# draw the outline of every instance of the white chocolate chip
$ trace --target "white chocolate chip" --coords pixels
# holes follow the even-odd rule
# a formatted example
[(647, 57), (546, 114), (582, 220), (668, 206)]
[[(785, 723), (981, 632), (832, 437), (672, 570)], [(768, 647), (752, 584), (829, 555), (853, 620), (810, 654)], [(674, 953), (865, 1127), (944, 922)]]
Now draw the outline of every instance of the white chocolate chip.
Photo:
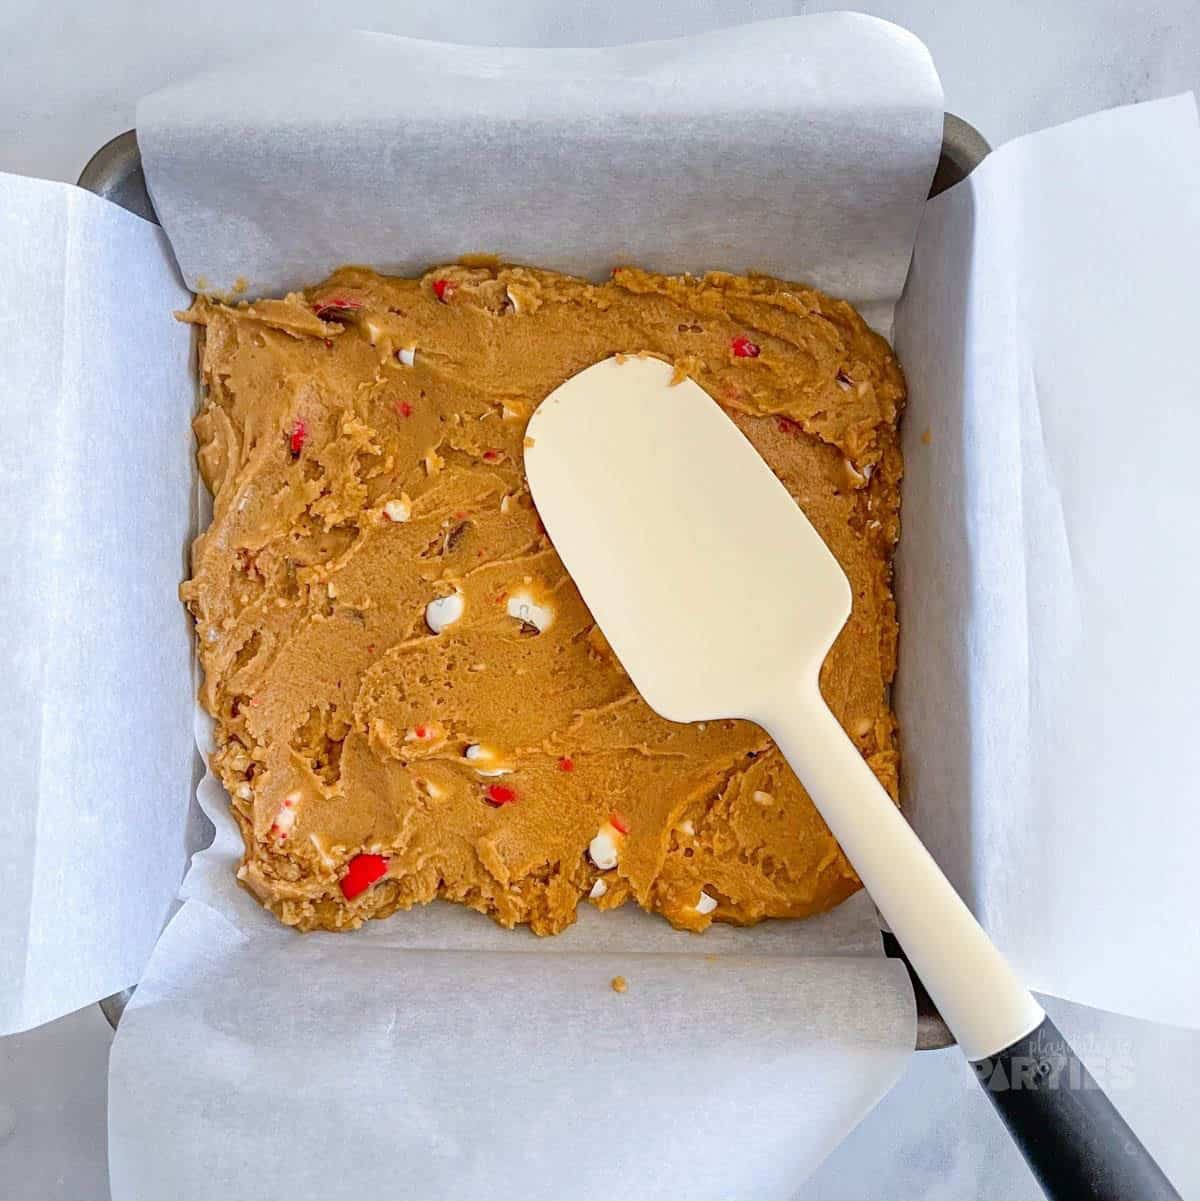
[(714, 911), (717, 907), (718, 902), (711, 896), (702, 890), (698, 901), (695, 907), (697, 912), (701, 915), (707, 915)]
[(771, 794), (761, 790), (756, 790), (753, 794), (753, 800), (757, 803), (764, 806), (773, 804), (774, 800)]
[(541, 634), (552, 625), (555, 614), (553, 609), (548, 606), (539, 605), (528, 591), (516, 591), (508, 597), (506, 608), (507, 614), (511, 617), (534, 626)]
[(367, 333), (370, 344), (374, 347), (380, 340), (384, 331), (382, 326), (372, 318), (369, 317), (364, 320), (364, 326)]
[[(494, 765), (497, 758), (496, 754), (491, 748), (478, 744), (471, 744), (464, 750), (464, 757), (473, 764), (487, 764)], [(491, 778), (511, 774), (512, 769), (504, 766), (475, 766), (476, 775)]]
[(333, 581), (327, 582), (327, 593), (330, 599), (336, 598), (338, 594), (336, 586)]
[(589, 844), (588, 853), (594, 865), (601, 870), (611, 870), (617, 866), (619, 859), (619, 848), (612, 828), (606, 825), (600, 829)]
[(439, 799), (445, 794), (444, 789), (435, 782), (422, 777), (416, 781), (419, 787), (432, 799)]
[(309, 834), (309, 841), (315, 849), (324, 866), (329, 869), (334, 868), (338, 866), (338, 861), (333, 857), (329, 855), (324, 845), (316, 833)]
[(607, 893), (608, 887), (606, 881), (602, 878), (597, 878), (594, 882), (590, 890), (589, 895), (590, 899), (598, 899), (602, 897)]
[(694, 837), (695, 833), (694, 824), (690, 819), (679, 823), (678, 829), (684, 834), (690, 837)]
[(388, 520), (397, 523), (407, 522), (411, 516), (412, 508), (411, 499), (403, 492), (399, 498), (388, 501), (383, 508), (384, 514)]
[(461, 592), (456, 591), (448, 596), (438, 598), (430, 602), (425, 608), (425, 620), (428, 627), (435, 635), (440, 634), (444, 629), (460, 620), (465, 612), (465, 601)]
[(500, 512), (503, 514), (507, 514), (510, 510), (512, 498), (511, 494), (505, 494), (502, 498), (500, 504)]
[(403, 347), (396, 352), (396, 356), (400, 363), (407, 367), (413, 367), (415, 363), (415, 347)]
[(243, 782), (236, 787), (235, 796), (242, 800), (251, 800), (253, 797), (253, 791), (249, 783)]

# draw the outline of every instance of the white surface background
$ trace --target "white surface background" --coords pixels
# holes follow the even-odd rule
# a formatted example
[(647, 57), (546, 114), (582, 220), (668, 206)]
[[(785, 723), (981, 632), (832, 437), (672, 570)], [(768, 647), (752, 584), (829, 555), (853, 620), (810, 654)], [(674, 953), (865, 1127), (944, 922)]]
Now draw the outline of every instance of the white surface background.
[[(738, 20), (849, 6), (750, 0), (659, 0), (652, 4), (564, 4), (559, 0), (438, 0), (362, 0), (350, 10), (308, 0), (266, 0), (256, 5), (219, 0), (193, 8), (159, 1), (8, 0), (0, 9), (0, 169), (73, 181), (94, 148), (131, 125), (137, 96), (243, 50), (273, 32), (354, 27), (481, 43), (570, 45), (660, 37)], [(971, 121), (995, 144), (1027, 131), (1113, 105), (1200, 88), (1200, 0), (1026, 0), (1005, 4), (939, 4), (934, 0), (895, 0), (855, 6), (906, 25), (927, 41), (942, 74), (948, 108)], [(917, 1054), (900, 1084), (806, 1184), (801, 1195), (816, 1198), (1036, 1198), (1038, 1191), (957, 1051)], [(104, 1107), (108, 1028), (95, 1006), (36, 1031), (0, 1041), (0, 1198), (106, 1198)], [(1153, 1026), (1049, 1000), (1047, 1007), (1184, 1194), (1200, 1195), (1200, 1151), (1193, 1134), (1200, 1105), (1200, 1035)], [(1121, 947), (1105, 948), (1119, 971)]]

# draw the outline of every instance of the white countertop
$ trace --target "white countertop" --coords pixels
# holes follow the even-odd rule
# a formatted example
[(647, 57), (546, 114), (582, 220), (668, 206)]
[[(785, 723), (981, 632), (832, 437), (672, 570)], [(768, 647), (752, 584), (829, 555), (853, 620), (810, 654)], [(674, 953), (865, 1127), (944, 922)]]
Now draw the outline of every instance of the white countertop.
[[(220, 0), (198, 8), (155, 0), (10, 0), (0, 8), (0, 170), (73, 181), (96, 147), (131, 125), (137, 96), (237, 53), (256, 38), (284, 30), (373, 29), (446, 40), (517, 44), (591, 44), (666, 36), (757, 17), (854, 7), (912, 28), (930, 47), (945, 84), (947, 108), (975, 124), (995, 146), (1014, 136), (1105, 107), (1200, 88), (1200, 0), (1051, 0), (959, 5), (916, 0), (875, 3), (784, 3), (773, 0), (681, 0), (564, 4), (559, 0), (438, 0), (361, 0), (350, 10), (310, 0), (264, 0), (256, 5)], [(1038, 1189), (957, 1050), (916, 1054), (904, 1078), (807, 1183), (797, 1182), (800, 1196), (815, 1198), (1038, 1198)], [(107, 1198), (105, 1151), (105, 1070), (111, 1033), (95, 1006), (27, 1034), (0, 1040), (0, 1200)], [(1200, 1034), (1156, 1026), (1049, 1000), (1047, 1008), (1184, 1195), (1200, 1195), (1200, 1148), (1194, 1134), (1200, 1103)]]

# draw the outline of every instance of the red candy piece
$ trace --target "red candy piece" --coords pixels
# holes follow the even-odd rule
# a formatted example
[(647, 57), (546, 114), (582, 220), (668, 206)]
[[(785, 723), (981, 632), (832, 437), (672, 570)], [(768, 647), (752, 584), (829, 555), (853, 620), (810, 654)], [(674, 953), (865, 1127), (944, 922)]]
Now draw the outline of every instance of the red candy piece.
[(455, 286), (452, 281), (442, 278), (433, 280), (432, 287), (435, 295), (440, 302), (447, 303), (448, 296), (452, 294)]
[(760, 353), (760, 347), (745, 335), (738, 335), (731, 340), (731, 348), (733, 355), (740, 358), (751, 358), (758, 357)]
[(564, 756), (559, 759), (558, 764), (559, 769), (564, 772), (573, 772), (575, 765), (573, 759), (568, 756)]
[(293, 456), (298, 456), (301, 452), (307, 438), (308, 431), (304, 419), (297, 419), (293, 424), (288, 436), (290, 450)]
[(324, 320), (331, 314), (339, 312), (348, 312), (362, 309), (365, 305), (361, 300), (339, 296), (334, 296), (316, 302), (311, 306), (318, 318)]
[(410, 417), (413, 411), (412, 405), (406, 400), (401, 400), (396, 403), (395, 408), (398, 414), (405, 418)]
[(628, 818), (623, 815), (620, 811), (613, 811), (610, 815), (609, 820), (610, 824), (622, 835), (628, 835), (630, 831), (631, 826)]
[(381, 855), (365, 853), (357, 855), (349, 862), (346, 873), (340, 882), (341, 891), (346, 899), (350, 900), (364, 892), (370, 885), (386, 874), (389, 860)]
[(507, 786), (499, 784), (492, 784), (485, 790), (485, 801), (494, 807), (500, 807), (515, 802), (517, 798), (515, 790)]
[(501, 451), (494, 449), (488, 449), (483, 452), (482, 457), (485, 462), (498, 462), (502, 456)]

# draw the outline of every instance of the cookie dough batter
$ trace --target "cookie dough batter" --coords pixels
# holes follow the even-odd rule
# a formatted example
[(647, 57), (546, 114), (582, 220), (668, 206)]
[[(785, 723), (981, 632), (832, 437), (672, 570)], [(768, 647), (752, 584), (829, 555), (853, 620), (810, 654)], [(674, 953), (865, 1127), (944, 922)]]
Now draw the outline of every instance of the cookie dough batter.
[(857, 890), (859, 881), (791, 771), (763, 731), (748, 722), (667, 723), (645, 706), (608, 647), (541, 528), (521, 471), (525, 423), (542, 398), (575, 372), (616, 352), (650, 352), (671, 361), (719, 400), (773, 467), (838, 557), (853, 584), (853, 612), (821, 672), (824, 696), (890, 793), (897, 795), (896, 727), (886, 691), (895, 667), (896, 627), (890, 581), (901, 465), (895, 430), (905, 390), (893, 353), (847, 303), (769, 277), (664, 277), (625, 267), (600, 286), (544, 271), (474, 262), (403, 280), (349, 267), (302, 294), (237, 306), (199, 298), (185, 318), (201, 328), (205, 404), (195, 423), (201, 472), (215, 499), (212, 526), (197, 539), (183, 596), (197, 623), (203, 703), (217, 720), (213, 767), (227, 787), (246, 847), (238, 878), (287, 925), (341, 930), (441, 896), (544, 935), (563, 930), (583, 899), (606, 910), (632, 900), (686, 929), (822, 912)]

